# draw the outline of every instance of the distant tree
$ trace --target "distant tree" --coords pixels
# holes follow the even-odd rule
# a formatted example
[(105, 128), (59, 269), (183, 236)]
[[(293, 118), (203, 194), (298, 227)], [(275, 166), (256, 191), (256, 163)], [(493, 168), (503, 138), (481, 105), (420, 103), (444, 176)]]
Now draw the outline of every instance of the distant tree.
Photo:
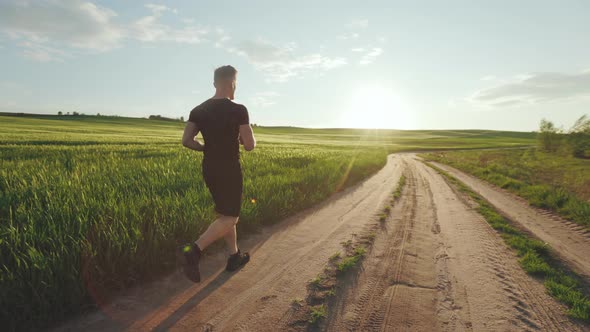
[(80, 114), (78, 112), (74, 111), (73, 114), (73, 116), (79, 116)]
[(568, 131), (567, 140), (570, 146), (572, 155), (578, 158), (582, 158), (586, 156), (586, 152), (590, 150), (590, 120), (586, 114), (580, 117)]
[(100, 117), (102, 115), (99, 113), (97, 113), (97, 117)]
[(184, 122), (184, 116), (181, 116), (180, 119), (181, 122)]
[(180, 120), (177, 118), (172, 118), (166, 117), (159, 115), (150, 115), (148, 118), (148, 119), (153, 120), (157, 120), (172, 121), (177, 122)]
[(576, 121), (569, 130), (568, 133), (590, 133), (590, 119), (587, 115), (583, 115), (577, 120)]
[(560, 139), (559, 135), (561, 131), (557, 128), (555, 126), (552, 122), (545, 119), (542, 119), (540, 123), (539, 133), (538, 138), (539, 144), (542, 149), (548, 152), (555, 152), (559, 147), (560, 143)]
[(63, 114), (63, 112), (62, 111), (58, 111), (58, 116), (62, 116)]
[(69, 110), (66, 115), (68, 115), (69, 117), (70, 113)]

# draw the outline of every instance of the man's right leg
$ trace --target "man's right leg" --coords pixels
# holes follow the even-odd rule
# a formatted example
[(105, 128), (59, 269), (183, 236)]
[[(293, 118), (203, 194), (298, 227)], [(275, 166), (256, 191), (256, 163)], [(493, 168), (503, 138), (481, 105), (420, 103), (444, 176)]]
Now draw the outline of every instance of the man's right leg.
[(235, 234), (235, 226), (237, 222), (238, 217), (218, 215), (219, 216), (208, 228), (199, 238), (195, 243), (196, 243), (200, 250), (203, 250), (212, 243), (218, 239), (222, 237), (232, 230)]

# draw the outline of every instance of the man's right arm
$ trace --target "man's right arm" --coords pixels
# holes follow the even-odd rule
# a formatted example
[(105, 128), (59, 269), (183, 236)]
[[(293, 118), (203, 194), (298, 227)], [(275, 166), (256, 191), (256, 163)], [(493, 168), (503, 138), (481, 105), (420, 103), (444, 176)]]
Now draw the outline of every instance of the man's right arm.
[(199, 131), (197, 124), (191, 121), (187, 121), (182, 139), (182, 144), (186, 147), (193, 150), (200, 151), (204, 151), (204, 145), (199, 142), (195, 138)]

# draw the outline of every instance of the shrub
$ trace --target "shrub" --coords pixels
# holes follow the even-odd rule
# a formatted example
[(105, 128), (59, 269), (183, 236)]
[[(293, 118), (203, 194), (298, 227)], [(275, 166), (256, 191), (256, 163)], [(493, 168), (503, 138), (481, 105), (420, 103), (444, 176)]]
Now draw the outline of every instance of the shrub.
[(561, 144), (560, 130), (551, 122), (545, 119), (541, 119), (538, 137), (539, 147), (546, 151), (550, 152), (554, 152), (558, 149)]

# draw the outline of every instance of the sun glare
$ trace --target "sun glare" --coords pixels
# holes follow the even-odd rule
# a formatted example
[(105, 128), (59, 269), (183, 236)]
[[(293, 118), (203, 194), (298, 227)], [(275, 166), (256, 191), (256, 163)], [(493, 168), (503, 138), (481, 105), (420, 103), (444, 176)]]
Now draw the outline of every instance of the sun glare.
[(411, 129), (413, 125), (412, 121), (412, 117), (407, 107), (400, 98), (392, 91), (380, 86), (366, 86), (358, 89), (348, 99), (348, 109), (342, 118), (343, 126), (351, 128), (384, 129)]

